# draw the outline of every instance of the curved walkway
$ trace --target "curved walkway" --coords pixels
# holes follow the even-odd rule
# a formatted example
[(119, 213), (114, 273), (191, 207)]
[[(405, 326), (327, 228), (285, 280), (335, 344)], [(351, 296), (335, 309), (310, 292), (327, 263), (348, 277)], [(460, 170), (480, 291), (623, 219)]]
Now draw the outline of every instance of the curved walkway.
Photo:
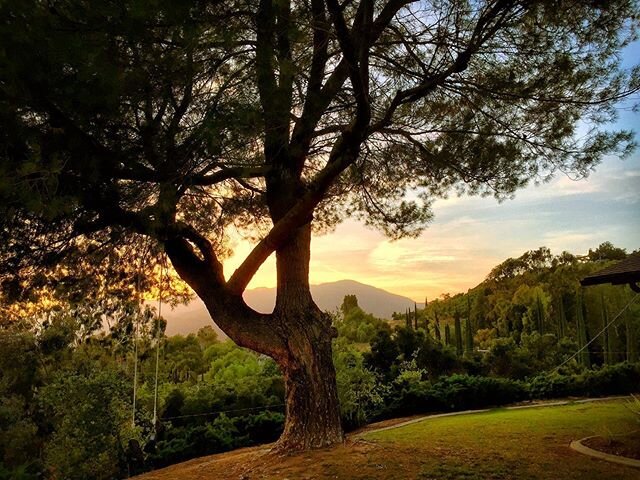
[(570, 442), (570, 448), (579, 453), (603, 460), (637, 468), (640, 468), (640, 460), (616, 455), (610, 454), (587, 447), (582, 442), (595, 437), (591, 436)]

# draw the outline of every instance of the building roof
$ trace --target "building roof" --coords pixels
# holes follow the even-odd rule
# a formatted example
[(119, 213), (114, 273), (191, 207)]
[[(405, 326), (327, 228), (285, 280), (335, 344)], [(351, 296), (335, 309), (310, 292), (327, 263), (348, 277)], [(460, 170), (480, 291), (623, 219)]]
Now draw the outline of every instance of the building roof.
[(632, 284), (640, 282), (640, 253), (630, 255), (625, 259), (615, 264), (586, 277), (580, 282), (582, 286), (596, 285), (610, 283), (615, 285), (620, 284)]

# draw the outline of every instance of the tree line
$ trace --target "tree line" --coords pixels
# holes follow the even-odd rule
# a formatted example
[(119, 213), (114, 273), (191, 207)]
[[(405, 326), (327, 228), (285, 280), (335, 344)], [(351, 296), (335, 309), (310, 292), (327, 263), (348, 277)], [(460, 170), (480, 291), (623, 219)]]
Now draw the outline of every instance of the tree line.
[[(467, 292), (454, 295), (447, 294), (426, 304), (425, 308), (394, 315), (395, 320), (403, 321), (408, 328), (422, 328), (437, 341), (454, 348), (458, 356), (471, 355), (478, 351), (487, 352), (497, 342), (514, 351), (524, 343), (531, 342), (534, 337), (537, 341), (569, 350), (569, 345), (583, 351), (577, 357), (582, 366), (589, 367), (593, 364), (609, 364), (626, 360), (634, 363), (639, 357), (640, 327), (639, 323), (640, 311), (635, 304), (623, 313), (614, 324), (606, 327), (634, 296), (634, 292), (626, 286), (603, 285), (594, 287), (580, 287), (579, 280), (627, 256), (626, 251), (606, 242), (582, 257), (565, 252), (555, 256), (545, 247), (527, 252), (517, 258), (510, 258), (493, 268), (485, 280)], [(600, 331), (604, 332), (586, 347)]]
[[(116, 479), (198, 456), (276, 440), (285, 427), (285, 384), (282, 371), (272, 359), (235, 345), (231, 340), (220, 342), (211, 326), (192, 334), (167, 337), (164, 333), (165, 323), (152, 308), (141, 308), (135, 290), (105, 287), (101, 282), (92, 299), (78, 297), (75, 303), (57, 304), (43, 317), (38, 310), (33, 321), (6, 319), (0, 325), (0, 479)], [(558, 369), (581, 345), (580, 328), (586, 328), (587, 338), (602, 326), (603, 306), (613, 315), (629, 297), (625, 287), (599, 287), (577, 296), (577, 280), (613, 261), (602, 244), (592, 258), (579, 259), (566, 253), (554, 258), (543, 248), (500, 263), (480, 285), (463, 294), (445, 296), (411, 312), (387, 321), (362, 311), (355, 295), (346, 295), (340, 310), (331, 314), (338, 336), (331, 345), (342, 427), (349, 430), (370, 421), (408, 414), (487, 407), (528, 399), (625, 393), (640, 388), (640, 367), (636, 352), (640, 317), (637, 305), (589, 348), (589, 365), (579, 357)], [(155, 390), (156, 350), (159, 346), (158, 386)], [(564, 311), (552, 309), (557, 298), (563, 298)], [(157, 391), (158, 421), (153, 424), (153, 409)], [(152, 292), (157, 285), (152, 282), (147, 285)]]

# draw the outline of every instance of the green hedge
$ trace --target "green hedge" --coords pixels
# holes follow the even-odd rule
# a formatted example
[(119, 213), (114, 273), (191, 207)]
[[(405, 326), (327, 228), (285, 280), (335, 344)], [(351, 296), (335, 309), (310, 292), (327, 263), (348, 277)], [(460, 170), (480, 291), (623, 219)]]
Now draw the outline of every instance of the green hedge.
[(373, 419), (379, 419), (430, 412), (455, 411), (493, 407), (529, 400), (569, 397), (573, 396), (592, 397), (626, 394), (640, 392), (640, 363), (631, 363), (625, 362), (592, 370), (586, 370), (578, 374), (565, 375), (558, 373), (545, 373), (524, 381), (503, 378), (487, 377), (458, 374), (440, 378), (434, 383), (422, 380), (410, 383), (392, 384), (388, 390), (383, 407), (369, 416)]
[(553, 398), (571, 396), (580, 396), (591, 397), (626, 394), (640, 391), (640, 363), (633, 363), (625, 362), (592, 370), (587, 370), (581, 373), (568, 375), (563, 375), (556, 372), (538, 375), (529, 382), (530, 397), (534, 399), (539, 398)]

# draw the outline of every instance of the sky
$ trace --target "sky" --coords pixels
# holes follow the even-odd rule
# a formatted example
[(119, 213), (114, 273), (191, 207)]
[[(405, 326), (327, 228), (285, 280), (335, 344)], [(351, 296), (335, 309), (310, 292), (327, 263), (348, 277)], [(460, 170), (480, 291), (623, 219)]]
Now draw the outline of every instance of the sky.
[[(462, 292), (480, 283), (493, 267), (507, 258), (519, 256), (526, 251), (543, 246), (549, 247), (554, 255), (566, 250), (575, 254), (584, 254), (607, 240), (630, 251), (640, 248), (640, 148), (624, 161), (614, 157), (607, 157), (587, 179), (575, 181), (560, 173), (551, 182), (537, 186), (531, 185), (517, 193), (515, 199), (498, 203), (495, 199), (464, 196), (435, 201), (433, 209), (435, 218), (419, 238), (391, 241), (382, 234), (352, 220), (347, 220), (331, 234), (313, 237), (310, 280), (314, 284), (349, 279), (375, 286), (420, 302), (444, 294)], [(636, 142), (640, 144), (640, 114), (629, 110), (630, 102), (620, 106), (618, 123), (611, 127), (636, 130)], [(248, 288), (276, 286), (275, 262), (273, 255), (261, 268), (251, 282)], [(247, 242), (239, 241), (235, 246), (233, 255), (225, 263), (225, 274), (231, 274), (253, 247)], [(623, 63), (629, 66), (640, 58), (640, 43), (636, 42), (624, 52)]]

